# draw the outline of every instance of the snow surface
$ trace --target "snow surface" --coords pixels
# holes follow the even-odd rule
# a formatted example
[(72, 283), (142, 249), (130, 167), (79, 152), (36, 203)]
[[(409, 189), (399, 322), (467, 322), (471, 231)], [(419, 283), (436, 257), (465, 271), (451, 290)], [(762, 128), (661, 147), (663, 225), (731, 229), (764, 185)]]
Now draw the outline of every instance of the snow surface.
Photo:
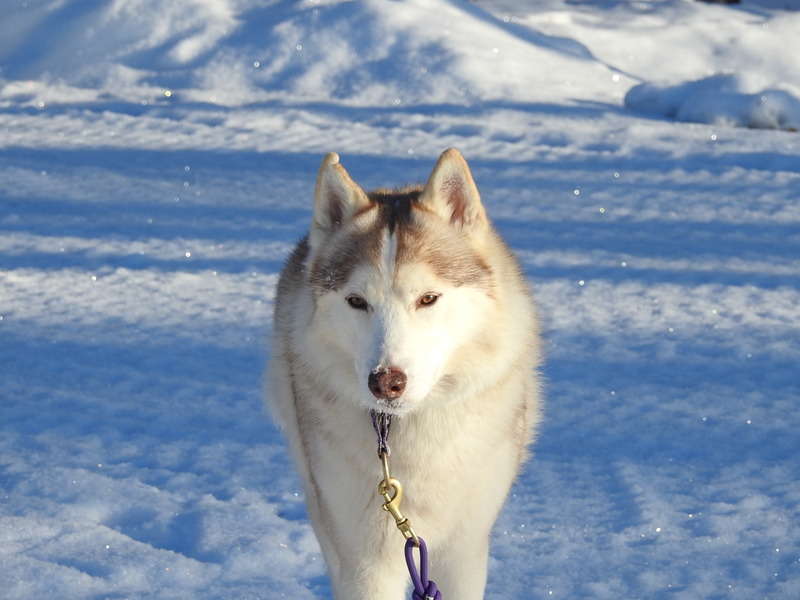
[(22, 0), (3, 4), (0, 36), (0, 596), (9, 600), (101, 598), (181, 599), (330, 598), (330, 589), (284, 444), (262, 412), (262, 370), (268, 352), (273, 286), (286, 253), (308, 225), (314, 176), (324, 152), (337, 151), (355, 179), (367, 187), (424, 180), (444, 147), (459, 147), (470, 162), (490, 213), (524, 263), (546, 320), (548, 407), (535, 456), (515, 487), (495, 530), (488, 597), (589, 599), (795, 599), (800, 597), (800, 376), (800, 141), (796, 132), (800, 99), (800, 4), (795, 0), (763, 0), (730, 7), (680, 0), (508, 0), (462, 1), (156, 0)]

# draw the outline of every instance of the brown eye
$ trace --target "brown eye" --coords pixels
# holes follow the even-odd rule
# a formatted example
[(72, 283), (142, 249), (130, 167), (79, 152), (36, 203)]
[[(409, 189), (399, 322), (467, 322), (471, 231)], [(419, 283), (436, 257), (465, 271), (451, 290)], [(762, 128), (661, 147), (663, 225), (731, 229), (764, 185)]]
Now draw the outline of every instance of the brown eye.
[(357, 295), (349, 295), (346, 300), (350, 307), (357, 310), (368, 310), (368, 304), (365, 299)]
[(429, 292), (420, 297), (417, 302), (417, 307), (427, 307), (432, 305), (439, 299), (439, 294), (433, 293), (434, 292)]

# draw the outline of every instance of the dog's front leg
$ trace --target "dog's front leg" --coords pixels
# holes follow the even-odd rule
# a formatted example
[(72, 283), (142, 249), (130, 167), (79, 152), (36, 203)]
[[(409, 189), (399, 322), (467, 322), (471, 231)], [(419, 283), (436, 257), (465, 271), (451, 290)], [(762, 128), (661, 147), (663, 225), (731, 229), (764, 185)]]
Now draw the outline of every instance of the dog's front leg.
[[(409, 586), (409, 575), (405, 564), (403, 539), (387, 514), (380, 509), (380, 499), (377, 494), (377, 485), (367, 487), (367, 483), (350, 480), (348, 485), (342, 485), (344, 478), (337, 481), (329, 480), (327, 484), (330, 494), (324, 499), (320, 493), (313, 497), (322, 500), (321, 511), (312, 511), (318, 504), (312, 500), (309, 504), (313, 524), (327, 564), (335, 600), (407, 600), (408, 596), (406, 592)], [(325, 475), (333, 473), (331, 468)], [(364, 507), (364, 498), (368, 499)]]
[(341, 557), (338, 573), (332, 576), (335, 600), (408, 600), (409, 577), (403, 556), (403, 547), (401, 539), (397, 545), (392, 544), (390, 549), (378, 551), (375, 555), (359, 558), (354, 555)]
[(430, 577), (435, 581), (445, 600), (483, 600), (486, 582), (488, 559), (488, 544), (487, 537), (475, 538), (457, 543), (434, 555), (431, 564), (431, 570)]

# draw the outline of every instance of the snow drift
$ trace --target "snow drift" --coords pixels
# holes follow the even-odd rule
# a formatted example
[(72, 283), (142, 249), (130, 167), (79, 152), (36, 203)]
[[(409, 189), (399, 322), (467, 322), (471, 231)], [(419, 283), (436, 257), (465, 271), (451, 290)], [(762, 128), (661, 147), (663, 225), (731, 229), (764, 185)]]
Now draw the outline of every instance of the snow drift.
[(755, 128), (776, 129), (796, 131), (800, 128), (800, 100), (784, 90), (765, 90), (755, 93), (744, 93), (740, 79), (732, 75), (722, 74), (698, 81), (671, 86), (661, 86), (653, 84), (641, 84), (632, 88), (625, 97), (625, 105), (632, 110), (652, 116), (674, 118), (683, 121)]

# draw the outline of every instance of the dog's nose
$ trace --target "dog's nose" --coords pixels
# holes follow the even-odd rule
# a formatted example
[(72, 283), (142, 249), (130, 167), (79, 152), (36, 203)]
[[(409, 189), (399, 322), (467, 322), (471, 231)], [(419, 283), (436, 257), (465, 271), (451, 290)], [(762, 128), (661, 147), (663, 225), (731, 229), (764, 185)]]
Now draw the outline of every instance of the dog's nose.
[(368, 386), (370, 391), (377, 399), (390, 400), (394, 400), (398, 398), (403, 394), (407, 382), (407, 378), (404, 372), (394, 367), (377, 369), (371, 372), (368, 378)]

